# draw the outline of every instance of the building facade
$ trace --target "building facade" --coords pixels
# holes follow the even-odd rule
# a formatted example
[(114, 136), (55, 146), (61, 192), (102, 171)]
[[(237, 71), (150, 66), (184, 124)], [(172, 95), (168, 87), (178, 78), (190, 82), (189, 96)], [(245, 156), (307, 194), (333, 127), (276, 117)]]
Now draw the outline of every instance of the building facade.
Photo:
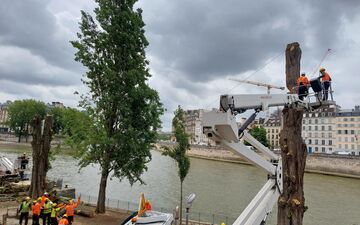
[(189, 136), (190, 140), (190, 144), (209, 145), (215, 146), (215, 142), (208, 138), (203, 134), (202, 127), (202, 123), (205, 110), (203, 109), (197, 109), (195, 110), (185, 110), (185, 128), (186, 132)]
[(266, 135), (269, 145), (270, 143), (270, 148), (275, 149), (279, 149), (280, 147), (279, 141), (280, 137), (279, 135), (281, 130), (281, 118), (279, 117), (271, 117), (263, 124), (263, 128), (266, 130)]
[(336, 131), (335, 127), (336, 117), (336, 113), (338, 109), (335, 107), (329, 107), (331, 108), (326, 108), (319, 110), (311, 112), (304, 113), (303, 118), (302, 136), (304, 140), (307, 145), (307, 149), (309, 153), (324, 153), (331, 154), (336, 151)]
[(345, 152), (350, 152), (354, 155), (360, 155), (360, 139), (359, 141), (360, 133), (360, 106), (355, 106), (355, 108), (351, 110), (341, 110), (337, 112), (336, 117), (336, 134), (337, 140), (336, 147), (338, 151)]
[(6, 123), (8, 120), (8, 108), (11, 103), (13, 103), (10, 101), (8, 101), (4, 103), (0, 103), (0, 133), (9, 132), (9, 128), (6, 124)]

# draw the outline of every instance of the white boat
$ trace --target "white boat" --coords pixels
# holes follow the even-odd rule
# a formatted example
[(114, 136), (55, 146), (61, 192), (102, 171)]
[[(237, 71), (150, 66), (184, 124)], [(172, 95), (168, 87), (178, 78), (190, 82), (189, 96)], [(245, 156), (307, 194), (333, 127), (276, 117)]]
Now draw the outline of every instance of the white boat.
[(173, 222), (173, 215), (169, 213), (164, 213), (156, 211), (148, 210), (146, 209), (145, 204), (145, 198), (143, 193), (141, 193), (140, 201), (139, 204), (139, 208), (138, 212), (126, 219), (122, 224), (123, 225), (149, 224), (154, 225), (171, 225)]

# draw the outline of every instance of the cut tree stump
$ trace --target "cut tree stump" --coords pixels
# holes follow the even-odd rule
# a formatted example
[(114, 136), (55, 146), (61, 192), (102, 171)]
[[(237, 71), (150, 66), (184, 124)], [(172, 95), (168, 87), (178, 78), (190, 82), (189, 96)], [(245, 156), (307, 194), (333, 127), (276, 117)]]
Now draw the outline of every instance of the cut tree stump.
[[(304, 174), (307, 152), (306, 146), (301, 136), (303, 110), (290, 105), (285, 107), (283, 110), (283, 128), (280, 133), (280, 144), (283, 169), (283, 191), (278, 200), (278, 225), (302, 225), (303, 217), (305, 210), (306, 210), (303, 186), (304, 182)], [(287, 45), (286, 52), (286, 79), (287, 87), (291, 93), (296, 93), (296, 90), (292, 87), (296, 87), (296, 81), (300, 73), (300, 68), (301, 50), (299, 44), (295, 42)]]

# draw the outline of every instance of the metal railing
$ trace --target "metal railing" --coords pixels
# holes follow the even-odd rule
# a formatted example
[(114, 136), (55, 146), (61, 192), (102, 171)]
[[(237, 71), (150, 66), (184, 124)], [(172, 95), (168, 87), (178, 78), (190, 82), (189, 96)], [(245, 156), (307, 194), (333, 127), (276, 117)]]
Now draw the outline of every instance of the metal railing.
[[(204, 212), (190, 210), (189, 217), (191, 224), (219, 224), (223, 223), (228, 224), (232, 224), (237, 218), (223, 214)], [(138, 210), (138, 203), (116, 199), (107, 198), (105, 204), (107, 208), (115, 210), (124, 210), (128, 212), (133, 212)], [(86, 204), (95, 205), (97, 202), (97, 196), (86, 195), (79, 193), (76, 195), (81, 196), (81, 201)], [(175, 206), (172, 208), (157, 206), (153, 206), (151, 210), (167, 213), (171, 213), (175, 215)], [(185, 207), (184, 207), (182, 216), (183, 218), (183, 224), (185, 221)]]

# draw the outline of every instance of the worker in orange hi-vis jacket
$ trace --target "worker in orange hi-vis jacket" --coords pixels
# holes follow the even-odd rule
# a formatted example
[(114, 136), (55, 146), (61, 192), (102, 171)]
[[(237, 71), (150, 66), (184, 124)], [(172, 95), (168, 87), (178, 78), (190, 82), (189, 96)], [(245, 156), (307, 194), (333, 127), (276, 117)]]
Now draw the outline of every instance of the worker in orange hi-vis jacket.
[(73, 200), (69, 200), (69, 204), (67, 204), (66, 209), (67, 219), (69, 223), (69, 224), (73, 224), (72, 223), (74, 219), (74, 213), (75, 209), (80, 203), (80, 198), (79, 196), (76, 203), (73, 202)]
[(62, 218), (59, 222), (58, 225), (69, 225), (68, 218), (66, 214), (64, 214)]
[(325, 68), (321, 68), (320, 71), (320, 77), (322, 81), (324, 90), (323, 100), (325, 101), (328, 100), (328, 89), (329, 89), (331, 84), (331, 80), (332, 80), (328, 72), (325, 71)]
[(33, 201), (32, 210), (32, 217), (33, 223), (31, 224), (35, 225), (39, 225), (39, 221), (41, 209), (41, 198), (37, 200), (35, 200)]
[(298, 91), (298, 95), (300, 100), (303, 100), (308, 94), (308, 88), (310, 84), (310, 83), (305, 73), (302, 73), (299, 77), (297, 81)]

